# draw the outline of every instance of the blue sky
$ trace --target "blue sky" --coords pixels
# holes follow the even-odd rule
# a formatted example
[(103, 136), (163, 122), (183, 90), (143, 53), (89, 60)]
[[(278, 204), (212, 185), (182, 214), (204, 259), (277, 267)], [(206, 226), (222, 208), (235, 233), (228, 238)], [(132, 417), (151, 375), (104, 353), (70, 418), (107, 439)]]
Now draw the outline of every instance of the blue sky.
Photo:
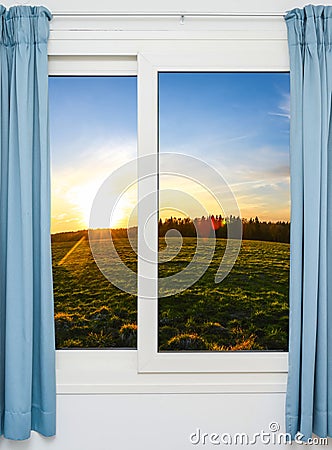
[[(159, 75), (160, 152), (177, 152), (192, 155), (212, 165), (223, 175), (235, 194), (243, 217), (258, 216), (264, 220), (289, 220), (289, 75), (283, 73), (275, 74), (249, 73), (163, 73)], [(135, 157), (137, 153), (137, 94), (135, 77), (51, 77), (49, 82), (52, 168), (52, 232), (86, 228), (91, 203), (100, 185), (113, 170)], [(211, 199), (193, 185), (187, 185), (180, 179), (163, 177), (160, 187), (177, 186), (195, 194), (212, 214), (217, 212)], [(133, 188), (119, 207), (118, 220), (113, 226), (125, 226), (124, 220), (135, 203), (136, 193)], [(195, 215), (195, 211), (185, 211), (189, 215)], [(199, 180), (200, 173), (192, 175)]]
[[(257, 216), (262, 220), (289, 220), (289, 73), (161, 73), (159, 75), (160, 151), (171, 152), (175, 151), (194, 156), (208, 163), (220, 172), (235, 194), (242, 216), (248, 218)], [(211, 213), (221, 213), (197, 186), (182, 183), (182, 188), (194, 192)], [(165, 180), (161, 187), (182, 182), (173, 177)], [(193, 174), (199, 180), (203, 177), (199, 174)]]
[(246, 145), (257, 148), (267, 144), (282, 147), (288, 153), (289, 127), (288, 121), (289, 115), (289, 73), (189, 73), (160, 73), (159, 77), (160, 117), (161, 132), (160, 140), (162, 147), (174, 148), (180, 144), (186, 146), (191, 145), (199, 152), (201, 144), (208, 145), (209, 154), (213, 153), (219, 156), (221, 150), (213, 143), (231, 140), (245, 140)]
[(52, 162), (55, 169), (67, 165), (69, 161), (74, 160), (90, 149), (90, 145), (96, 145), (96, 149), (100, 146), (110, 141), (119, 142), (126, 142), (131, 141), (136, 143), (137, 127), (136, 129), (137, 115), (136, 110), (137, 100), (136, 77), (50, 77), (49, 82), (50, 110), (50, 126), (52, 150)]

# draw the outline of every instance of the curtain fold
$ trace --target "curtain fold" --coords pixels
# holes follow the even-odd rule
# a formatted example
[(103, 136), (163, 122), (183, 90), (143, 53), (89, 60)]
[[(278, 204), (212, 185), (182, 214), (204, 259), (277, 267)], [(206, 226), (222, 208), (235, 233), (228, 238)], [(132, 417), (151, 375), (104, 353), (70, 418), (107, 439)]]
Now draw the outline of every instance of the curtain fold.
[(295, 9), (286, 15), (290, 61), (291, 97), (291, 161), (291, 248), (289, 368), (286, 404), (286, 430), (294, 437), (298, 431), (307, 439), (314, 433), (321, 437), (332, 436), (332, 260), (332, 216), (332, 153), (332, 121), (331, 112), (332, 90), (332, 7), (314, 6), (309, 5), (302, 9)]
[(17, 6), (7, 10), (0, 6), (0, 155), (0, 350), (0, 434), (11, 439), (27, 439), (33, 429), (47, 436), (55, 435), (55, 358), (50, 233), (50, 172), (48, 118), (48, 83), (47, 46), (51, 13), (45, 7)]

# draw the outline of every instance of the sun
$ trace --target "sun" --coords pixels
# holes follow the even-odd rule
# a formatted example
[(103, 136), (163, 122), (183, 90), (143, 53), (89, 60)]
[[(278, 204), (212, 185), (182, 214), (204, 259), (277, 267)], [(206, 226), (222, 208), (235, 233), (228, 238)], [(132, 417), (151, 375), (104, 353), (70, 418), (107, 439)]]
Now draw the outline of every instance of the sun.
[(72, 215), (76, 214), (76, 218), (80, 223), (83, 229), (88, 229), (89, 227), (90, 215), (93, 202), (99, 188), (101, 182), (94, 181), (90, 181), (92, 182), (87, 182), (77, 185), (71, 187), (68, 191), (66, 196), (68, 201), (72, 208)]
[[(68, 194), (71, 204), (73, 205), (73, 209), (76, 213), (80, 222), (85, 229), (89, 228), (91, 210), (94, 199), (100, 186), (100, 182), (96, 181), (92, 181), (71, 188)], [(130, 216), (135, 208), (136, 200), (136, 194), (135, 189), (130, 189), (123, 194), (117, 202), (113, 212), (109, 211), (109, 223), (97, 223), (93, 228), (126, 228), (135, 222), (135, 218)], [(109, 207), (105, 204), (105, 208)]]

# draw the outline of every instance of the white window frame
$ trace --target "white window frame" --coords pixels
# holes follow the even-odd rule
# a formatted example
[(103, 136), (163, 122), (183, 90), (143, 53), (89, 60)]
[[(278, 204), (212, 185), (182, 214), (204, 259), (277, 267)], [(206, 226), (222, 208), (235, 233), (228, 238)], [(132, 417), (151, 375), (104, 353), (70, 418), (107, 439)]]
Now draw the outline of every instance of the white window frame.
[[(158, 211), (158, 189), (157, 176), (151, 177), (151, 173), (158, 173), (158, 72), (284, 72), (289, 71), (288, 59), (285, 55), (283, 47), (262, 41), (258, 44), (249, 42), (245, 46), (245, 51), (231, 40), (218, 48), (204, 53), (193, 52), (192, 47), (179, 51), (174, 51), (170, 54), (139, 54), (138, 63), (138, 113), (139, 157), (154, 155), (155, 165), (150, 167), (138, 167), (139, 186), (139, 201), (152, 192), (156, 192), (147, 210), (140, 208), (138, 218), (139, 222), (138, 235), (139, 254), (138, 275), (141, 281), (138, 285), (138, 368), (140, 373), (160, 372), (164, 373), (203, 372), (207, 373), (266, 372), (282, 372), (287, 370), (287, 354), (283, 352), (264, 352), (260, 351), (238, 352), (158, 352), (158, 276), (157, 272), (158, 262), (158, 216), (154, 215), (154, 226), (146, 233), (143, 226), (154, 211)], [(147, 246), (140, 244), (148, 239), (147, 245), (154, 252), (155, 260), (149, 262), (149, 255), (144, 253)]]
[[(259, 71), (289, 71), (286, 28), (281, 13), (293, 8), (291, 0), (286, 0), (276, 5), (266, 5), (265, 0), (250, 0), (250, 9), (247, 1), (233, 5), (223, 1), (192, 4), (180, 15), (178, 4), (169, 4), (170, 15), (154, 2), (144, 0), (140, 5), (139, 15), (135, 16), (135, 6), (121, 10), (110, 10), (108, 1), (97, 11), (83, 10), (77, 13), (73, 0), (60, 0), (56, 2), (44, 0), (45, 6), (49, 6), (55, 16), (51, 26), (51, 33), (49, 45), (49, 65), (50, 75), (138, 75), (138, 99), (139, 117), (147, 113), (154, 122), (153, 129), (148, 130), (140, 119), (138, 125), (139, 155), (157, 152), (156, 116), (156, 77), (158, 70)], [(139, 291), (138, 310), (138, 321), (139, 327), (138, 350), (57, 350), (57, 394), (82, 393), (190, 393), (285, 392), (287, 373), (287, 353), (270, 352), (185, 354), (157, 353), (157, 300), (145, 301)], [(183, 28), (182, 14), (187, 28)], [(204, 16), (204, 11), (209, 11), (209, 16)], [(191, 5), (193, 14), (189, 15)]]

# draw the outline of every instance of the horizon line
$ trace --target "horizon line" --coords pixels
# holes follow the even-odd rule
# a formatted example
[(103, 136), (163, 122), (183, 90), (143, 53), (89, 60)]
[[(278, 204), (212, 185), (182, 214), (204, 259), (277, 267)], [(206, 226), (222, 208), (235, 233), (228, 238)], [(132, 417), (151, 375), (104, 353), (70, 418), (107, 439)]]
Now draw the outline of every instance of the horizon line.
[[(127, 227), (118, 227), (114, 228), (110, 227), (86, 228), (71, 230), (66, 230), (54, 232), (50, 232), (51, 236), (63, 233), (71, 233), (82, 232), (92, 230), (92, 231), (103, 230), (111, 230), (115, 231), (124, 230), (132, 230), (139, 227), (137, 225)], [(291, 225), (291, 220), (265, 220), (261, 221), (257, 216), (259, 223), (264, 224), (278, 224), (282, 223)], [(240, 217), (232, 216), (236, 219), (241, 219), (241, 222), (245, 221), (250, 222), (248, 221), (256, 219), (252, 217), (249, 219)], [(188, 219), (188, 218), (192, 221), (196, 220), (200, 220), (202, 218), (197, 218), (193, 219), (189, 217), (179, 218), (181, 220)], [(164, 224), (167, 219), (162, 219)], [(218, 217), (216, 216), (212, 215), (207, 217), (214, 217)], [(225, 217), (224, 220), (229, 217)], [(160, 218), (157, 222), (159, 223)]]

